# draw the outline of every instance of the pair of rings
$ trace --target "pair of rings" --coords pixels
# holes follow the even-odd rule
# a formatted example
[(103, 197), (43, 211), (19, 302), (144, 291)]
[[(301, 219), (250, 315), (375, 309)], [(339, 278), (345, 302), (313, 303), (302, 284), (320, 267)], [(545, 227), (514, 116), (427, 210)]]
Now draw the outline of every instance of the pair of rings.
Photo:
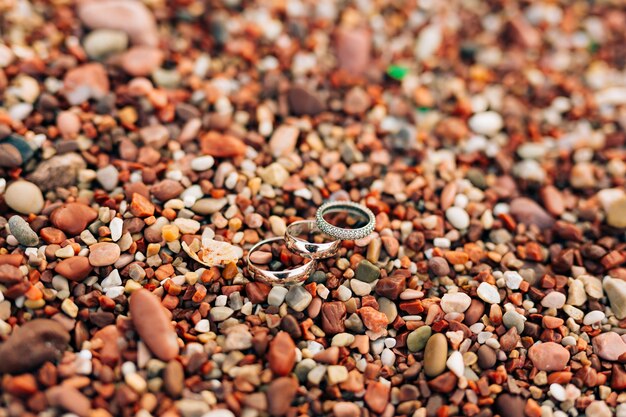
[[(324, 204), (317, 210), (315, 220), (303, 220), (292, 223), (286, 228), (285, 236), (266, 239), (254, 245), (249, 251), (246, 258), (248, 269), (254, 279), (272, 285), (293, 285), (305, 281), (315, 269), (317, 260), (332, 257), (338, 252), (342, 240), (355, 240), (363, 238), (372, 233), (375, 227), (375, 215), (366, 207), (357, 203), (346, 201), (335, 201)], [(279, 241), (284, 241), (289, 250), (309, 260), (302, 265), (288, 270), (274, 271), (260, 267), (251, 261), (251, 255), (264, 246)], [(323, 242), (312, 242), (300, 236), (315, 234), (321, 232), (325, 237)], [(329, 216), (343, 220), (341, 227), (336, 224), (331, 224), (327, 218)], [(351, 217), (352, 221), (345, 220)]]

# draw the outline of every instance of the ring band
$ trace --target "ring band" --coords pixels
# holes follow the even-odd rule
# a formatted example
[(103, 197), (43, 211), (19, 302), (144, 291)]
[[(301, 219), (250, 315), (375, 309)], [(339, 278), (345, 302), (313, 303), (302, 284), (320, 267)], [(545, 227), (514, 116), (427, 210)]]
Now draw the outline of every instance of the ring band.
[(324, 259), (334, 256), (338, 251), (341, 244), (341, 240), (335, 240), (328, 242), (320, 243), (312, 242), (298, 237), (302, 232), (321, 231), (315, 220), (302, 220), (291, 223), (286, 229), (285, 238), (287, 246), (291, 251), (298, 253), (305, 257), (313, 259)]
[(250, 255), (261, 247), (265, 245), (276, 241), (285, 240), (285, 237), (274, 237), (262, 241), (253, 246), (248, 252), (246, 259), (249, 271), (254, 279), (270, 285), (279, 285), (286, 286), (298, 284), (305, 281), (315, 269), (316, 265), (316, 261), (312, 259), (308, 262), (296, 268), (290, 270), (274, 271), (260, 268), (250, 261)]
[[(324, 204), (316, 211), (316, 222), (320, 230), (329, 235), (337, 239), (344, 240), (357, 240), (365, 237), (372, 233), (375, 227), (376, 222), (375, 217), (371, 210), (361, 204), (349, 201), (332, 201)], [(366, 225), (357, 229), (342, 228), (331, 224), (324, 219), (324, 215), (337, 212), (344, 212), (365, 217), (368, 221)]]

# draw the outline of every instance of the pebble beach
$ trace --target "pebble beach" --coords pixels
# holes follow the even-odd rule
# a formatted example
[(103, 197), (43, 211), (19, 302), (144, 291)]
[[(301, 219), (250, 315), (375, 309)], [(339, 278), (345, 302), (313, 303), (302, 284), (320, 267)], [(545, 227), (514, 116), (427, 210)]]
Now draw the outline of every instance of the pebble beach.
[[(319, 0), (0, 0), (0, 417), (309, 417), (626, 417), (626, 10), (622, 1), (472, 0), (349, 1)], [(320, 262), (302, 285), (272, 286), (253, 278), (244, 259), (250, 248), (265, 239), (283, 236), (289, 223), (314, 217), (322, 203), (344, 199), (362, 204), (375, 214), (375, 231), (362, 239), (343, 241), (336, 255)], [(250, 260), (274, 271), (300, 266), (304, 259), (276, 242), (255, 252)]]

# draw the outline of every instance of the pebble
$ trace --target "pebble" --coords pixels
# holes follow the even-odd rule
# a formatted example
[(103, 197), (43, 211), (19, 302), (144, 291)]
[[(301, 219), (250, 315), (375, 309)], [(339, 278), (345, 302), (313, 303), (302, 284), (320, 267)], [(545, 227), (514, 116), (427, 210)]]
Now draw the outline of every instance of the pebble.
[(36, 246), (39, 242), (39, 238), (37, 234), (32, 229), (28, 223), (21, 217), (16, 214), (9, 219), (8, 224), (10, 232), (18, 241), (21, 245), (26, 246)]
[(298, 285), (294, 285), (289, 288), (288, 292), (285, 297), (285, 301), (289, 307), (295, 311), (300, 312), (304, 311), (308, 307), (311, 302), (313, 298), (311, 294), (303, 287)]
[(511, 215), (519, 222), (528, 225), (535, 225), (541, 229), (549, 229), (554, 225), (555, 221), (553, 217), (548, 214), (545, 210), (534, 201), (525, 197), (521, 197), (513, 200), (509, 207)]
[(286, 376), (290, 374), (296, 362), (296, 346), (289, 333), (282, 331), (277, 333), (270, 343), (267, 359), (271, 370), (275, 375), (282, 376)]
[(332, 365), (327, 367), (327, 379), (328, 385), (332, 386), (347, 381), (349, 376), (348, 371), (346, 367), (341, 365)]
[(267, 392), (268, 408), (269, 414), (273, 416), (284, 416), (288, 411), (296, 395), (298, 388), (298, 384), (295, 378), (289, 377), (279, 377), (271, 382), (268, 386)]
[(563, 307), (566, 301), (566, 297), (565, 294), (556, 291), (552, 291), (543, 298), (541, 302), (542, 306), (549, 308), (556, 308), (558, 309)]
[(497, 359), (496, 351), (490, 347), (486, 345), (482, 345), (477, 352), (478, 357), (477, 362), (481, 369), (490, 369), (494, 367), (496, 363)]
[(58, 262), (55, 268), (55, 272), (72, 281), (81, 281), (87, 277), (93, 268), (87, 257), (79, 256), (75, 256)]
[(526, 402), (521, 396), (508, 394), (509, 393), (501, 393), (496, 399), (494, 405), (495, 405), (495, 409), (500, 415), (508, 417), (524, 417), (526, 416), (524, 411), (525, 409)]
[(30, 174), (29, 179), (39, 187), (43, 191), (49, 191), (61, 187), (65, 188), (76, 185), (79, 173), (87, 167), (85, 161), (81, 156), (74, 152), (70, 152), (65, 154), (55, 156), (38, 164), (34, 172)]
[(136, 77), (149, 76), (162, 65), (164, 58), (163, 52), (158, 48), (147, 46), (135, 46), (122, 54), (121, 59), (121, 67), (129, 74)]
[(459, 378), (464, 377), (465, 366), (463, 356), (459, 351), (453, 351), (448, 358), (446, 362), (446, 367), (455, 374)]
[(614, 279), (609, 276), (606, 276), (603, 281), (603, 287), (608, 297), (612, 311), (619, 320), (626, 318), (626, 282), (619, 279)]
[(102, 186), (105, 190), (110, 191), (114, 189), (118, 184), (118, 176), (119, 174), (117, 169), (111, 165), (106, 166), (106, 167), (98, 169), (96, 173), (96, 177), (98, 181)]
[(191, 162), (191, 168), (195, 171), (202, 172), (208, 170), (214, 166), (215, 160), (211, 155), (202, 156), (194, 158)]
[(370, 63), (372, 44), (372, 36), (369, 30), (364, 28), (340, 27), (337, 30), (335, 46), (339, 67), (351, 74), (361, 74), (367, 71)]
[(440, 333), (435, 333), (427, 341), (424, 352), (424, 371), (427, 376), (432, 377), (436, 377), (445, 371), (447, 358), (448, 344), (446, 337)]
[(484, 301), (491, 304), (500, 304), (501, 300), (498, 290), (495, 286), (485, 282), (482, 282), (477, 289), (477, 295)]
[(606, 316), (605, 316), (604, 312), (596, 310), (597, 311), (592, 311), (586, 314), (583, 320), (583, 324), (586, 325), (591, 325), (599, 323), (603, 320), (604, 320)]
[(238, 138), (231, 135), (222, 135), (215, 132), (208, 132), (208, 133), (200, 137), (200, 144), (202, 153), (210, 156), (222, 158), (236, 157), (245, 155), (246, 151), (246, 144)]
[(325, 105), (315, 92), (301, 86), (291, 86), (287, 93), (287, 97), (291, 113), (295, 115), (309, 115), (313, 116), (318, 114), (325, 110)]
[(505, 271), (503, 275), (504, 275), (504, 279), (507, 287), (514, 290), (519, 289), (521, 284), (523, 280), (522, 276), (517, 272), (515, 271)]
[(229, 307), (223, 306), (218, 306), (212, 308), (209, 312), (210, 317), (213, 322), (222, 322), (230, 317), (234, 314), (234, 310)]
[(418, 328), (409, 334), (407, 338), (407, 347), (410, 352), (418, 352), (424, 349), (428, 340), (431, 337), (432, 331), (430, 326), (425, 325)]
[(613, 201), (609, 206), (607, 210), (606, 216), (606, 220), (609, 225), (613, 227), (622, 229), (626, 227), (626, 195)]
[(92, 31), (83, 38), (83, 47), (88, 56), (93, 59), (99, 60), (124, 51), (127, 49), (129, 41), (127, 34), (119, 30), (105, 29), (98, 29), (93, 31)]
[(336, 402), (333, 406), (333, 415), (336, 417), (360, 417), (361, 413), (361, 410), (358, 405), (352, 402)]
[(117, 244), (108, 242), (101, 242), (90, 246), (89, 249), (90, 250), (89, 257), (89, 261), (92, 266), (97, 267), (106, 266), (114, 264), (120, 257), (121, 252), (120, 248)]
[(524, 316), (517, 312), (512, 310), (504, 313), (502, 317), (502, 321), (505, 327), (509, 329), (514, 327), (517, 329), (518, 335), (522, 333), (524, 329), (524, 324), (526, 320)]
[(592, 401), (585, 409), (585, 417), (610, 417), (614, 415), (605, 401)]
[(260, 170), (260, 176), (263, 180), (266, 183), (279, 188), (283, 186), (289, 178), (289, 172), (281, 164), (277, 163), (273, 163), (265, 168)]
[(467, 294), (458, 292), (459, 293), (448, 293), (443, 296), (441, 300), (441, 307), (445, 313), (462, 313), (468, 309), (472, 301), (471, 297)]
[(16, 147), (10, 144), (6, 143), (0, 143), (0, 167), (5, 167), (12, 168), (19, 167), (24, 162), (22, 156), (19, 151)]
[(450, 272), (450, 268), (446, 258), (436, 256), (431, 258), (428, 262), (428, 266), (430, 271), (436, 276), (447, 276)]
[(611, 361), (617, 361), (626, 351), (626, 342), (615, 332), (606, 332), (598, 335), (592, 339), (594, 351), (597, 355), (603, 359)]
[(50, 220), (55, 227), (73, 237), (79, 234), (86, 229), (87, 225), (94, 221), (98, 217), (98, 213), (93, 209), (86, 205), (78, 203), (67, 203), (55, 209), (50, 215)]
[(355, 279), (359, 280), (364, 282), (371, 283), (376, 280), (380, 277), (380, 268), (370, 262), (366, 260), (362, 260), (358, 265), (355, 271)]
[(471, 130), (477, 133), (489, 136), (493, 136), (501, 130), (504, 124), (503, 118), (499, 113), (492, 111), (488, 111), (484, 112), (475, 114), (469, 119), (468, 124)]
[(273, 133), (268, 143), (271, 154), (276, 158), (289, 156), (295, 150), (300, 131), (296, 126), (281, 125)]
[(79, 116), (75, 113), (71, 111), (61, 111), (57, 116), (56, 123), (63, 138), (68, 139), (74, 139), (80, 131), (81, 127), (81, 122)]
[(570, 355), (568, 350), (559, 344), (553, 342), (535, 343), (528, 351), (528, 356), (536, 368), (541, 371), (561, 371), (566, 367), (570, 358)]
[(87, 63), (69, 70), (66, 74), (63, 81), (64, 85), (63, 91), (68, 102), (72, 105), (78, 105), (90, 99), (100, 99), (109, 93), (110, 87), (108, 76), (104, 66), (98, 63)]
[(468, 228), (470, 224), (470, 218), (467, 212), (463, 209), (459, 207), (454, 206), (447, 209), (446, 212), (446, 218), (450, 223), (454, 227), (459, 230), (464, 230)]
[(0, 345), (0, 356), (2, 360), (0, 364), (0, 374), (5, 373), (17, 374), (29, 371), (37, 368), (47, 361), (55, 362), (61, 358), (68, 345), (70, 338), (68, 331), (56, 321), (48, 319), (33, 319), (16, 328), (8, 339)]
[(90, 399), (83, 394), (76, 388), (69, 384), (62, 384), (60, 385), (54, 386), (47, 390), (45, 394), (50, 406), (61, 408), (80, 417), (89, 417), (92, 412)]
[(4, 200), (9, 207), (19, 213), (24, 214), (28, 214), (32, 213), (36, 214), (40, 213), (44, 206), (44, 201), (42, 193), (38, 186), (30, 182), (22, 180), (18, 180), (10, 184), (6, 189), (4, 193)]
[(126, 33), (133, 43), (139, 45), (145, 45), (155, 47), (158, 45), (158, 33), (154, 16), (146, 6), (140, 2), (130, 2), (123, 0), (108, 0), (105, 2), (91, 2), (81, 3), (78, 8), (78, 16), (85, 25), (93, 29), (106, 29), (120, 31)]
[(164, 361), (169, 361), (175, 358), (179, 352), (178, 339), (176, 333), (173, 328), (168, 314), (158, 298), (149, 291), (145, 289), (138, 289), (131, 294), (129, 306), (132, 322), (141, 339), (155, 356)]

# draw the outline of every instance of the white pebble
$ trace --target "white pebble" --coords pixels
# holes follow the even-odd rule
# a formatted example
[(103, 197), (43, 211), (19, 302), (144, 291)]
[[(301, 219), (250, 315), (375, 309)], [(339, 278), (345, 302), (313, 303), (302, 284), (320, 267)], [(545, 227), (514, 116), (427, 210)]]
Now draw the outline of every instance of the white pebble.
[(550, 385), (550, 393), (557, 401), (561, 402), (566, 400), (566, 394), (565, 389), (562, 385), (554, 383)]
[(523, 280), (523, 279), (519, 273), (515, 271), (507, 271), (502, 275), (504, 275), (504, 279), (507, 287), (514, 290), (520, 288), (520, 285)]
[(488, 111), (484, 112), (475, 114), (469, 119), (468, 124), (472, 131), (484, 135), (491, 136), (497, 133), (502, 129), (503, 125), (503, 119), (500, 114), (493, 111)]
[(447, 367), (458, 377), (460, 378), (463, 376), (465, 367), (464, 363), (463, 356), (459, 351), (454, 351), (447, 360), (446, 363)]
[(482, 282), (477, 289), (477, 295), (484, 301), (491, 304), (498, 304), (501, 300), (500, 295), (496, 287), (486, 282)]
[(446, 210), (446, 218), (455, 229), (463, 230), (468, 228), (470, 224), (470, 218), (467, 212), (463, 208), (457, 207), (451, 207)]
[(205, 155), (207, 156), (203, 156), (195, 158), (191, 161), (191, 168), (195, 171), (205, 171), (213, 167), (215, 161), (213, 157), (209, 155)]
[(590, 312), (586, 314), (583, 320), (584, 325), (590, 325), (598, 323), (605, 319), (605, 313), (601, 311), (597, 310)]
[(382, 353), (381, 356), (381, 361), (384, 366), (392, 366), (394, 365), (396, 360), (396, 356), (391, 349), (385, 348)]
[(206, 333), (210, 331), (210, 321), (206, 319), (202, 319), (198, 321), (194, 327), (194, 329), (198, 332), (202, 333)]
[(115, 242), (116, 242), (121, 238), (122, 234), (123, 225), (123, 221), (120, 217), (116, 217), (111, 220), (111, 221), (109, 225), (109, 228), (111, 232), (111, 239)]
[(449, 313), (462, 313), (468, 309), (471, 303), (471, 297), (464, 293), (447, 293), (442, 297), (441, 302), (441, 307), (444, 312)]

